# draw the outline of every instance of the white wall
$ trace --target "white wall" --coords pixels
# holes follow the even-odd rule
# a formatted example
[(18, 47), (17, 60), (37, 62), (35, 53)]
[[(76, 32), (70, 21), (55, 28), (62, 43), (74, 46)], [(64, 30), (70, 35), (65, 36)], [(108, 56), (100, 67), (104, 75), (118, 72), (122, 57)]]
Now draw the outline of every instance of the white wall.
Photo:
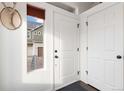
[[(10, 31), (5, 28), (1, 23), (0, 26), (0, 43), (1, 41), (0, 50), (0, 76), (1, 74), (0, 79), (0, 90), (5, 90), (18, 89), (20, 87), (20, 83), (22, 83), (22, 72), (21, 68), (22, 62), (22, 51), (23, 41), (22, 36), (23, 38), (24, 33), (26, 30), (26, 4), (24, 3), (17, 3), (17, 6), (16, 7), (20, 13), (22, 17), (23, 22), (22, 26), (18, 29), (14, 31)], [(0, 12), (3, 7), (3, 6), (0, 2)], [(9, 5), (11, 5), (11, 3), (6, 3)]]

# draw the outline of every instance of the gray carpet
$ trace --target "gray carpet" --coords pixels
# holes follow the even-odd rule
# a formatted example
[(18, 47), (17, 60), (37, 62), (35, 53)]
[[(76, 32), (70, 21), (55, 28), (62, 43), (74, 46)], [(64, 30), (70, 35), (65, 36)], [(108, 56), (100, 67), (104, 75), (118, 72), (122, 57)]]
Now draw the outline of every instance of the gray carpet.
[(79, 81), (78, 81), (74, 83), (72, 83), (72, 84), (62, 88), (56, 91), (88, 91), (86, 89), (81, 86)]

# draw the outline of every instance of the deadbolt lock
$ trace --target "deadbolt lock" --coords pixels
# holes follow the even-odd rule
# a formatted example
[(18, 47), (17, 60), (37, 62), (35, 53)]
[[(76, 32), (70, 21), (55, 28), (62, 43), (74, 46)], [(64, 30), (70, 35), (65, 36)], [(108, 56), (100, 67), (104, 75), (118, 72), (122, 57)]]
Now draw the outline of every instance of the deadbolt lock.
[(122, 57), (123, 56), (117, 55), (117, 59), (121, 59)]

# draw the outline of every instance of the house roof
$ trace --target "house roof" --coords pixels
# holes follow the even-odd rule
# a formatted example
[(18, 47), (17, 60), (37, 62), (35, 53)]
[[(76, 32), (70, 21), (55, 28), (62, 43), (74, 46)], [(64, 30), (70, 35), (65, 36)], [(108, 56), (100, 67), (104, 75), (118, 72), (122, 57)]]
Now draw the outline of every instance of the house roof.
[(40, 26), (32, 30), (32, 32), (38, 30), (36, 29), (41, 29), (39, 28), (43, 27), (43, 25)]

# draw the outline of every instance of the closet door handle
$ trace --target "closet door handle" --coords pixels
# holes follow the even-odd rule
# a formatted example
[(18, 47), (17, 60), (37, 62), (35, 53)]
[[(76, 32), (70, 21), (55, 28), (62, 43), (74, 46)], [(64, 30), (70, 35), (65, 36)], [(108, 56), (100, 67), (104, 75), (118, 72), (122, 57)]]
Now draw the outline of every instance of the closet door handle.
[(117, 59), (121, 59), (122, 57), (123, 56), (117, 55)]

